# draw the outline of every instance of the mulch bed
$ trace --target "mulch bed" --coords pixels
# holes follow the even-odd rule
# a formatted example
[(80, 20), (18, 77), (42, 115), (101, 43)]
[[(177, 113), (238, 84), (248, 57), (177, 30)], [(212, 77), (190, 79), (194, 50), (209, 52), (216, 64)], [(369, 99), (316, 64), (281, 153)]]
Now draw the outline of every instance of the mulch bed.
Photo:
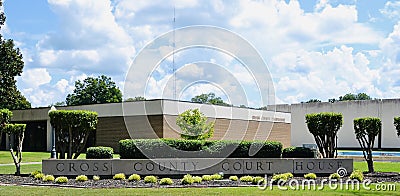
[[(39, 186), (69, 187), (72, 188), (156, 188), (189, 187), (233, 187), (254, 186), (258, 186), (247, 182), (240, 182), (227, 180), (223, 180), (202, 182), (198, 184), (188, 185), (181, 185), (180, 179), (173, 179), (174, 183), (173, 185), (163, 185), (148, 183), (144, 183), (143, 179), (138, 182), (129, 182), (125, 180), (102, 179), (97, 181), (91, 180), (91, 179), (85, 182), (79, 182), (72, 178), (65, 184), (58, 184), (54, 182), (44, 182), (40, 180), (35, 179), (32, 177), (9, 175), (0, 175), (0, 185), (16, 185)], [(389, 182), (396, 182), (400, 183), (400, 173), (379, 172), (375, 172), (377, 173), (365, 174), (364, 173), (365, 179), (370, 179), (372, 183)], [(315, 180), (317, 184), (329, 177), (319, 177)], [(305, 178), (301, 177), (293, 177), (300, 182)], [(345, 177), (340, 180), (344, 183), (348, 180), (348, 177)], [(270, 178), (268, 178), (269, 183)]]

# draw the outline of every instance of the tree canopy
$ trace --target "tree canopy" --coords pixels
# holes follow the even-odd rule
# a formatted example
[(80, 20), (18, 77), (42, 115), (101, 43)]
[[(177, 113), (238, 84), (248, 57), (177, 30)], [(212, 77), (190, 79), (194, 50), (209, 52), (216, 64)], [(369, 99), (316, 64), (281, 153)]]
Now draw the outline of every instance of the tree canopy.
[(202, 140), (213, 137), (214, 128), (214, 124), (213, 122), (207, 123), (207, 117), (197, 109), (189, 109), (182, 113), (177, 117), (176, 123), (181, 129), (182, 130), (181, 137), (185, 139), (198, 140)]
[(230, 104), (224, 102), (221, 97), (215, 97), (217, 96), (213, 93), (207, 93), (209, 94), (204, 94), (198, 95), (192, 98), (191, 101), (192, 102), (197, 103), (208, 104), (219, 105), (226, 106), (230, 106)]
[[(16, 83), (15, 77), (21, 75), (24, 65), (23, 57), (19, 49), (15, 47), (13, 40), (9, 39), (4, 39), (0, 33), (0, 98), (0, 108), (15, 109), (21, 109), (30, 108), (31, 105), (21, 93), (17, 88)], [(0, 12), (0, 30), (4, 23), (6, 18), (3, 12)], [(2, 1), (0, 0), (0, 8), (2, 5)]]
[(146, 100), (146, 98), (141, 96), (137, 96), (133, 98), (129, 98), (125, 100), (125, 102), (129, 102), (142, 101)]
[(360, 93), (356, 94), (350, 93), (348, 93), (342, 96), (338, 96), (340, 97), (337, 99), (333, 98), (328, 100), (328, 102), (335, 103), (333, 102), (342, 101), (361, 100), (372, 100), (372, 98), (368, 95), (365, 93)]
[(75, 88), (72, 94), (68, 94), (66, 99), (66, 103), (68, 106), (73, 105), (97, 104), (100, 103), (113, 103), (122, 102), (122, 93), (115, 83), (110, 79), (112, 78), (102, 75), (96, 78), (89, 77), (82, 81), (79, 80), (75, 82)]

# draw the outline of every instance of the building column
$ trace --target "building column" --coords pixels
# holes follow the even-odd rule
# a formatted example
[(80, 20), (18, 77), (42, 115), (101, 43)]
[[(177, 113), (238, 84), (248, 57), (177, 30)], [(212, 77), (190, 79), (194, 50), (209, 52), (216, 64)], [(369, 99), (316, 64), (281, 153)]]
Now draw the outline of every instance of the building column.
[(47, 119), (47, 123), (46, 136), (46, 147), (47, 151), (49, 151), (50, 152), (52, 148), (52, 128), (50, 123), (50, 119)]

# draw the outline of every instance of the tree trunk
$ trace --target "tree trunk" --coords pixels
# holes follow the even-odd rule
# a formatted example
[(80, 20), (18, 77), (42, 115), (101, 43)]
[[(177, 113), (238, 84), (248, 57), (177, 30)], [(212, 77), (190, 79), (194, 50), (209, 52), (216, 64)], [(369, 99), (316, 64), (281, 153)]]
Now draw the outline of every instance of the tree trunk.
[(15, 164), (16, 168), (15, 176), (16, 175), (20, 175), (20, 163), (16, 163), (18, 164)]
[(369, 152), (367, 161), (368, 167), (368, 169), (369, 173), (375, 172), (374, 171), (374, 167), (373, 163), (372, 154), (370, 153)]

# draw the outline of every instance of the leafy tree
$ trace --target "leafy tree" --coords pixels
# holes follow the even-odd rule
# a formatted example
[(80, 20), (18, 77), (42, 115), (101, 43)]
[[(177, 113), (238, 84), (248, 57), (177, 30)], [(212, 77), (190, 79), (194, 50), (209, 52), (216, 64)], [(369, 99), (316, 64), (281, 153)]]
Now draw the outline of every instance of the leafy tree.
[(22, 147), (24, 138), (24, 134), (26, 126), (26, 124), (7, 124), (1, 131), (7, 134), (8, 134), (9, 140), (10, 142), (13, 135), (16, 138), (17, 142), (17, 149), (14, 153), (12, 146), (11, 142), (10, 144), (10, 152), (13, 159), (14, 163), (16, 167), (16, 171), (15, 173), (16, 175), (20, 175), (20, 165), (22, 161)]
[[(9, 39), (7, 40), (3, 39), (2, 35), (0, 33), (0, 108), (15, 109), (22, 109), (29, 108), (32, 106), (21, 93), (17, 88), (16, 83), (15, 77), (21, 75), (24, 65), (23, 58), (19, 48), (16, 48), (13, 40)], [(3, 12), (0, 12), (0, 29), (4, 23), (6, 18)], [(0, 8), (2, 5), (2, 1), (0, 0)]]
[(214, 128), (214, 124), (213, 122), (207, 123), (207, 117), (197, 109), (190, 109), (180, 114), (179, 115), (176, 121), (176, 123), (181, 129), (182, 130), (181, 137), (185, 139), (196, 140), (202, 140), (210, 138), (213, 136)]
[(63, 101), (59, 102), (58, 102), (50, 104), (48, 107), (55, 106), (66, 106), (66, 103)]
[(50, 122), (53, 127), (54, 127), (56, 135), (56, 150), (59, 155), (60, 160), (65, 158), (65, 153), (67, 153), (67, 159), (75, 159), (85, 150), (85, 146), (90, 132), (95, 131), (97, 126), (98, 118), (97, 119), (98, 114), (96, 112), (80, 110), (58, 110), (49, 112)]
[(311, 99), (305, 102), (308, 103), (312, 103), (321, 102), (321, 100), (317, 99)]
[(333, 158), (337, 156), (336, 150), (337, 142), (337, 133), (342, 126), (343, 120), (342, 114), (338, 113), (333, 113), (321, 112), (323, 113), (318, 113), (306, 114), (306, 120), (307, 126), (311, 134), (313, 135), (319, 150), (323, 157), (328, 158)]
[(122, 94), (120, 90), (116, 85), (111, 79), (112, 78), (102, 75), (96, 78), (90, 77), (86, 78), (83, 82), (79, 80), (75, 82), (75, 88), (72, 94), (68, 94), (66, 99), (66, 103), (68, 106), (73, 105), (83, 105), (87, 104), (106, 103), (113, 103), (122, 102)]
[(133, 98), (129, 98), (125, 100), (125, 102), (129, 102), (142, 101), (146, 100), (146, 98), (141, 96), (137, 96)]
[(395, 117), (394, 120), (394, 125), (397, 131), (397, 136), (399, 136), (400, 138), (400, 117)]
[(361, 93), (355, 94), (349, 93), (347, 94), (339, 97), (339, 101), (343, 101), (356, 100), (371, 100), (372, 98), (368, 95), (365, 93)]
[(198, 103), (209, 104), (218, 105), (227, 106), (231, 106), (231, 105), (224, 102), (221, 97), (215, 97), (217, 96), (213, 93), (207, 93), (209, 94), (204, 94), (198, 95), (192, 98), (191, 101), (191, 102)]
[(375, 139), (381, 131), (382, 124), (380, 119), (379, 118), (371, 117), (366, 117), (364, 118), (358, 118), (354, 119), (354, 127), (356, 138), (358, 141), (363, 151), (363, 156), (367, 163), (369, 172), (374, 172), (373, 160), (372, 155), (372, 151), (374, 144)]
[(0, 109), (0, 142), (1, 144), (1, 139), (2, 133), (4, 133), (8, 134), (9, 140), (10, 141), (11, 141), (11, 137), (14, 136), (16, 137), (18, 143), (17, 147), (17, 151), (14, 153), (11, 142), (10, 145), (10, 152), (12, 156), (14, 163), (16, 167), (16, 171), (15, 173), (16, 175), (20, 175), (20, 164), (22, 160), (22, 146), (24, 138), (24, 133), (26, 126), (25, 124), (8, 124), (10, 120), (13, 115), (12, 112), (7, 109)]

